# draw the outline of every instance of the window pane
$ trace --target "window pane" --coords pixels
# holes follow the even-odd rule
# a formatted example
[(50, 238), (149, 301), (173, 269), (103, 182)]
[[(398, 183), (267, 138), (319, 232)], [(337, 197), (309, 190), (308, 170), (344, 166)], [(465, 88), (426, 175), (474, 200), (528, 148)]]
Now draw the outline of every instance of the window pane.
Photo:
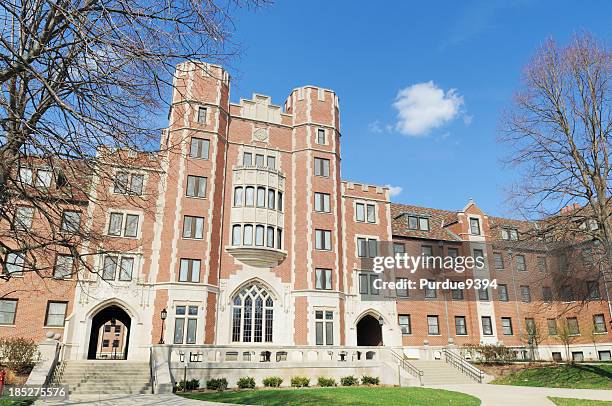
[(244, 198), (243, 193), (243, 187), (236, 187), (234, 191), (234, 206), (242, 206)]
[(52, 178), (52, 172), (48, 170), (44, 170), (38, 169), (36, 175), (36, 184), (34, 185), (41, 187), (45, 187), (47, 188), (51, 186)]
[(274, 235), (275, 235), (273, 227), (267, 227), (266, 246), (270, 248), (274, 248)]
[(111, 213), (110, 216), (109, 227), (108, 234), (116, 236), (121, 235), (122, 226), (123, 218), (123, 214), (119, 213)]
[(134, 260), (134, 258), (130, 257), (122, 257), (121, 259), (120, 268), (120, 272), (119, 279), (122, 281), (128, 281), (132, 280), (132, 275)]
[(124, 235), (127, 237), (137, 237), (139, 216), (131, 214), (127, 214), (126, 217), (126, 222)]
[(244, 233), (243, 244), (249, 246), (253, 244), (253, 226), (251, 225), (245, 225), (244, 228)]
[(144, 176), (144, 175), (133, 174), (131, 178), (130, 188), (130, 192), (133, 194), (137, 195), (141, 195), (143, 190)]
[(79, 228), (80, 223), (80, 219), (81, 213), (74, 211), (64, 211), (62, 217), (61, 230), (68, 232), (77, 232)]
[(197, 323), (197, 319), (191, 318), (188, 319), (187, 328), (187, 334), (186, 343), (189, 344), (195, 344), (196, 342)]
[(257, 225), (256, 228), (256, 234), (255, 245), (259, 246), (263, 246), (264, 244), (264, 226), (262, 225)]
[(237, 246), (235, 245), (240, 245), (241, 241), (241, 226), (239, 225), (234, 225), (232, 229), (232, 245)]
[(427, 218), (419, 218), (419, 229), (423, 231), (428, 231), (429, 229), (429, 219)]
[(272, 211), (275, 207), (275, 196), (276, 194), (274, 189), (268, 189), (267, 194), (268, 192), (268, 200), (267, 205), (268, 209), (272, 209)]
[(333, 345), (333, 323), (331, 322), (326, 322), (326, 345)]
[(281, 229), (277, 229), (277, 233), (276, 248), (278, 249), (282, 249), (282, 231)]
[(50, 302), (47, 309), (46, 322), (46, 326), (63, 326), (65, 322), (65, 318), (67, 303), (61, 302)]
[(174, 344), (183, 344), (185, 318), (178, 318), (176, 319), (175, 319), (174, 340)]
[(265, 207), (265, 188), (261, 187), (258, 187), (257, 190), (257, 207)]
[(271, 156), (268, 156), (267, 159), (267, 167), (270, 169), (274, 169), (276, 168), (276, 164), (275, 157)]
[(34, 208), (30, 207), (20, 206), (16, 208), (14, 223), (14, 228), (18, 230), (28, 230), (31, 228), (33, 219)]
[(361, 222), (365, 221), (365, 209), (364, 204), (358, 203), (356, 205), (356, 221), (360, 221)]
[(15, 317), (17, 304), (17, 300), (0, 299), (0, 325), (13, 325), (15, 322)]
[(117, 264), (118, 258), (115, 256), (106, 256), (104, 259), (104, 263), (103, 267), (102, 278), (104, 280), (113, 280), (115, 279), (115, 275)]
[(253, 206), (254, 204), (254, 187), (246, 187), (245, 192), (246, 192), (245, 197), (245, 205), (248, 206)]
[(371, 223), (375, 223), (376, 221), (375, 210), (375, 206), (373, 205), (367, 205), (367, 221)]
[(67, 278), (71, 277), (73, 270), (74, 262), (74, 258), (69, 255), (60, 255), (58, 254), (56, 258), (56, 263), (54, 271), (54, 277), (59, 278)]
[(315, 323), (316, 331), (316, 345), (323, 345), (323, 322), (317, 322)]
[(278, 195), (277, 210), (282, 211), (283, 209), (283, 194), (279, 190)]
[(9, 275), (16, 276), (22, 276), (24, 267), (25, 259), (23, 255), (14, 253), (9, 253), (6, 258), (6, 271)]

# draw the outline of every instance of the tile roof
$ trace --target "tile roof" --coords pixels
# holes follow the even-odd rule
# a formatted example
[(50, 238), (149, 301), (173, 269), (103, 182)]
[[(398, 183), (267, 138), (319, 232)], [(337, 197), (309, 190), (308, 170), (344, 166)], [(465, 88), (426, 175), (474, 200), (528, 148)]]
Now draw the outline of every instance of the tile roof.
[[(403, 204), (391, 203), (392, 227), (393, 235), (398, 236), (437, 240), (454, 241), (461, 241), (458, 237), (443, 226), (457, 220), (457, 213), (449, 211), (408, 205)], [(429, 217), (429, 231), (413, 230), (408, 227), (408, 214), (415, 214), (421, 216)]]

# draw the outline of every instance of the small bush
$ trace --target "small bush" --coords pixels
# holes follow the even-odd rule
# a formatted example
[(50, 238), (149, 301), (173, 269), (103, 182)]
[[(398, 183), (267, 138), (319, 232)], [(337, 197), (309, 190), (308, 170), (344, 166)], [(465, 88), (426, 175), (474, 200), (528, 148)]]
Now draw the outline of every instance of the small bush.
[(318, 379), (318, 385), (322, 387), (330, 387), (335, 386), (337, 385), (335, 380), (334, 378), (320, 377)]
[(379, 385), (380, 381), (378, 377), (375, 377), (364, 375), (361, 380), (361, 383), (364, 385)]
[(255, 387), (255, 382), (254, 378), (250, 377), (241, 377), (237, 382), (237, 384), (238, 388), (243, 389), (254, 389)]
[(284, 380), (280, 377), (276, 376), (270, 376), (272, 377), (267, 377), (263, 379), (262, 384), (263, 382), (264, 387), (280, 387), (283, 381)]
[(359, 380), (356, 377), (352, 376), (345, 376), (347, 377), (342, 377), (340, 381), (342, 386), (355, 386), (359, 384)]
[(211, 379), (206, 382), (206, 388), (210, 390), (224, 391), (228, 387), (228, 383), (226, 379), (224, 378), (219, 378), (215, 379)]
[(186, 386), (186, 390), (194, 390), (199, 388), (200, 384), (199, 380), (197, 379), (191, 379), (186, 382), (186, 385), (184, 380), (181, 380), (177, 385), (177, 391), (181, 391), (185, 390), (185, 386)]
[(38, 350), (38, 345), (35, 341), (23, 338), (0, 338), (0, 358), (6, 365), (10, 369), (19, 374), (25, 374), (29, 373), (40, 358), (40, 354)]
[(302, 376), (296, 376), (291, 379), (291, 386), (294, 387), (308, 387), (310, 383), (310, 379), (306, 377)]

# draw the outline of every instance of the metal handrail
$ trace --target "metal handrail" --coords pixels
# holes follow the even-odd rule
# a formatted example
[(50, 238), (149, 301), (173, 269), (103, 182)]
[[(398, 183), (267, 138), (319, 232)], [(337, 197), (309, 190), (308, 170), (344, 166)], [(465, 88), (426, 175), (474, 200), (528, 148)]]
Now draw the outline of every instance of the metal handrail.
[(447, 349), (442, 349), (443, 353), (445, 357), (445, 361), (453, 366), (479, 383), (482, 383), (484, 376), (484, 372), (474, 366), (462, 357), (459, 355)]
[(156, 361), (153, 355), (153, 351), (151, 347), (150, 350), (150, 357), (149, 361), (150, 373), (150, 379), (151, 389), (152, 393), (155, 393), (156, 375), (157, 369), (156, 365)]
[(403, 357), (398, 354), (394, 351), (390, 349), (390, 353), (395, 357), (401, 367), (407, 372), (419, 379), (420, 386), (423, 386), (422, 378), (424, 374), (423, 371), (414, 366)]
[(62, 362), (63, 356), (63, 350), (64, 348), (62, 343), (58, 343), (52, 364), (51, 371), (50, 375), (46, 378), (45, 384), (56, 384), (60, 383), (62, 378), (65, 367), (65, 362)]

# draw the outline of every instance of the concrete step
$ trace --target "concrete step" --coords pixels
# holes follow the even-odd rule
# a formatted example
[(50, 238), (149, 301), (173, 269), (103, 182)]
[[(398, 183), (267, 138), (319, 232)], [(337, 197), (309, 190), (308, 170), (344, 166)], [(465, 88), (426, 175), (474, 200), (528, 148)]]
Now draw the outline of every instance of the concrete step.
[(97, 361), (69, 361), (63, 366), (64, 370), (59, 383), (68, 386), (68, 390), (70, 394), (143, 394), (151, 393), (149, 363), (122, 361)]

